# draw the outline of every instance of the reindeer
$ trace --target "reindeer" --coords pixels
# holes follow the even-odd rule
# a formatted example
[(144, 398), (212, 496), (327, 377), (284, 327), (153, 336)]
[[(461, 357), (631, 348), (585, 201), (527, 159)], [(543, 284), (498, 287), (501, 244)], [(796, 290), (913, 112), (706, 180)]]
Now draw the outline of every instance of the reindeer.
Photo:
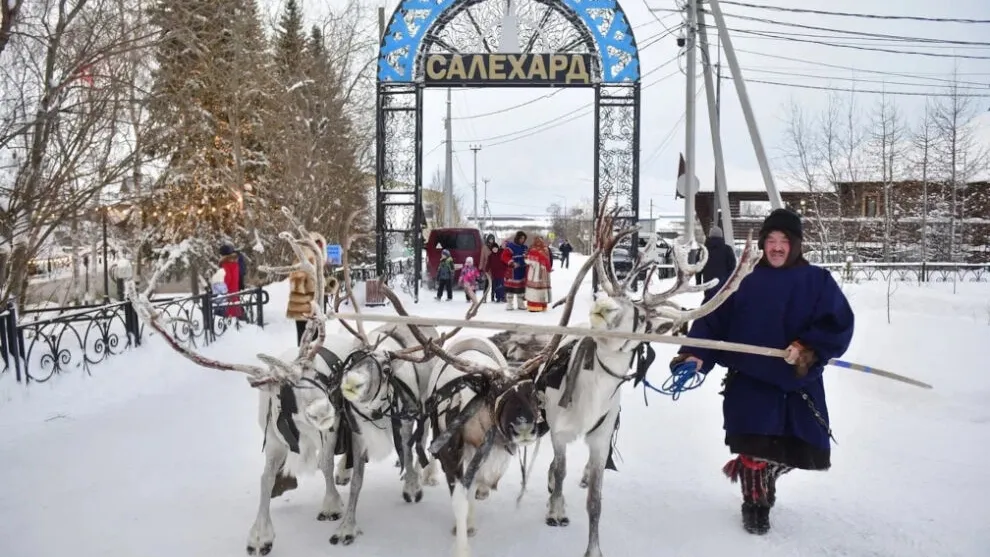
[[(132, 278), (125, 279), (125, 291), (139, 317), (161, 336), (174, 350), (196, 364), (211, 369), (246, 373), (251, 386), (259, 389), (259, 421), (264, 434), (265, 467), (261, 477), (261, 489), (258, 514), (248, 534), (247, 553), (265, 555), (270, 553), (275, 535), (270, 514), (270, 503), (280, 471), (289, 470), (293, 475), (322, 469), (327, 486), (318, 520), (338, 520), (341, 514), (341, 499), (333, 480), (333, 458), (337, 440), (340, 407), (339, 382), (347, 357), (356, 347), (349, 335), (326, 336), (323, 302), (326, 289), (322, 271), (325, 255), (304, 227), (283, 206), (282, 210), (299, 234), (299, 239), (286, 231), (279, 237), (288, 241), (299, 262), (294, 266), (266, 270), (275, 273), (287, 273), (301, 270), (312, 276), (316, 284), (316, 294), (309, 322), (299, 347), (275, 357), (264, 354), (256, 355), (266, 367), (221, 362), (201, 355), (184, 346), (167, 330), (165, 318), (152, 307), (149, 298), (160, 278), (180, 257), (176, 253), (154, 274), (144, 292), (139, 294)], [(306, 256), (316, 254), (315, 264)]]
[[(612, 459), (612, 446), (618, 427), (621, 398), (620, 388), (626, 381), (644, 376), (653, 359), (648, 344), (638, 341), (595, 337), (571, 338), (558, 350), (562, 339), (558, 334), (549, 339), (503, 339), (503, 348), (513, 359), (530, 355), (533, 346), (546, 345), (543, 354), (551, 350), (552, 355), (537, 374), (536, 385), (545, 399), (544, 409), (555, 456), (548, 471), (549, 498), (545, 524), (553, 527), (569, 525), (563, 493), (563, 483), (566, 476), (566, 446), (583, 437), (589, 448), (589, 455), (580, 484), (587, 489), (587, 510), (589, 518), (589, 539), (585, 557), (601, 557), (599, 534), (602, 483), (605, 468), (615, 469)], [(678, 330), (688, 320), (700, 317), (715, 310), (738, 286), (759, 258), (752, 250), (750, 240), (733, 275), (719, 293), (700, 308), (685, 311), (668, 300), (675, 295), (714, 287), (717, 281), (693, 286), (691, 278), (704, 267), (708, 255), (703, 248), (698, 263), (688, 264), (689, 245), (682, 241), (676, 248), (677, 279), (673, 287), (660, 294), (649, 293), (645, 285), (643, 297), (638, 300), (631, 297), (629, 288), (637, 273), (654, 265), (650, 258), (640, 258), (625, 281), (619, 281), (610, 265), (606, 267), (603, 260), (622, 239), (634, 233), (637, 228), (629, 228), (610, 235), (614, 218), (603, 213), (598, 219), (597, 244), (599, 248), (585, 264), (594, 264), (601, 279), (602, 292), (597, 296), (590, 311), (590, 328), (601, 330), (664, 334)], [(560, 326), (567, 326), (573, 298), (576, 292), (571, 292)], [(647, 353), (633, 373), (629, 372), (638, 353)]]
[[(496, 489), (499, 481), (506, 471), (510, 458), (521, 448), (532, 444), (547, 430), (541, 420), (540, 403), (533, 380), (511, 372), (505, 359), (494, 344), (483, 338), (465, 338), (446, 347), (422, 334), (418, 327), (410, 325), (410, 329), (425, 350), (436, 355), (440, 361), (436, 363), (429, 381), (429, 396), (423, 406), (433, 431), (433, 440), (429, 450), (441, 464), (450, 492), (455, 521), (453, 554), (457, 557), (470, 557), (469, 537), (475, 534), (474, 500), (486, 498), (490, 490)], [(407, 315), (400, 301), (390, 289), (384, 286), (383, 290), (399, 314)], [(457, 328), (443, 335), (442, 339), (448, 339), (461, 330)], [(534, 368), (540, 363), (538, 359), (527, 364)], [(468, 320), (476, 313), (469, 311)]]
[[(334, 479), (334, 454), (348, 451), (348, 441), (365, 438), (353, 432), (356, 422), (352, 419), (342, 420), (349, 405), (340, 388), (344, 373), (351, 367), (364, 365), (369, 355), (377, 361), (388, 360), (388, 350), (361, 340), (367, 338), (359, 322), (356, 331), (341, 320), (346, 333), (327, 336), (325, 326), (327, 318), (323, 308), (326, 289), (322, 271), (325, 255), (302, 225), (284, 207), (283, 211), (300, 234), (298, 239), (286, 231), (279, 236), (289, 242), (299, 261), (295, 266), (261, 269), (274, 275), (302, 271), (314, 278), (316, 286), (311, 316), (299, 348), (287, 351), (277, 358), (262, 354), (257, 356), (268, 368), (225, 363), (206, 358), (182, 346), (166, 329), (161, 316), (154, 311), (148, 299), (160, 276), (174, 263), (174, 258), (158, 271), (143, 294), (137, 295), (133, 280), (127, 283), (128, 295), (139, 315), (177, 351), (198, 365), (219, 370), (248, 373), (250, 384), (260, 390), (259, 419), (264, 435), (265, 468), (261, 478), (261, 490), (258, 514), (248, 534), (247, 553), (266, 555), (271, 551), (275, 535), (270, 514), (270, 500), (282, 492), (278, 480), (312, 472), (318, 468), (323, 472), (326, 489), (318, 520), (343, 520), (331, 543), (352, 543), (356, 534), (353, 519), (359, 485), (352, 489), (346, 513)], [(344, 286), (352, 304), (356, 307), (350, 285), (347, 251), (352, 237), (344, 242)], [(407, 481), (403, 495), (419, 491), (412, 481)], [(348, 229), (356, 216), (356, 212), (347, 222)]]

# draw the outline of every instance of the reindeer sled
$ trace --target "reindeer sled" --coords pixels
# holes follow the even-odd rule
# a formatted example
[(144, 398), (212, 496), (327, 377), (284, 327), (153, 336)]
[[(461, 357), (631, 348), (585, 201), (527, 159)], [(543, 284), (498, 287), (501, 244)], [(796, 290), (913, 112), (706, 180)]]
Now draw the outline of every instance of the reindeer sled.
[[(651, 361), (648, 343), (622, 335), (662, 335), (717, 308), (733, 292), (758, 257), (748, 246), (735, 273), (718, 295), (697, 310), (686, 311), (669, 301), (673, 295), (709, 288), (715, 283), (693, 286), (691, 277), (705, 265), (705, 253), (695, 265), (687, 265), (687, 246), (678, 249), (678, 280), (669, 291), (635, 299), (603, 259), (633, 228), (613, 233), (614, 215), (600, 214), (596, 250), (580, 270), (568, 294), (560, 326), (566, 329), (581, 282), (594, 265), (603, 279), (601, 292), (589, 313), (590, 328), (573, 329), (579, 334), (542, 336), (511, 331), (526, 328), (506, 323), (506, 332), (494, 336), (453, 339), (461, 330), (459, 326), (441, 336), (434, 325), (387, 324), (367, 332), (362, 321), (387, 321), (384, 316), (352, 315), (353, 327), (337, 311), (343, 298), (335, 295), (334, 314), (346, 332), (327, 335), (322, 268), (324, 255), (304, 228), (283, 208), (299, 236), (283, 233), (301, 263), (267, 271), (278, 274), (304, 270), (316, 283), (316, 297), (301, 345), (276, 357), (258, 354), (263, 366), (225, 363), (207, 358), (179, 344), (147, 300), (165, 266), (153, 277), (144, 293), (137, 293), (133, 280), (127, 281), (127, 293), (140, 318), (160, 334), (172, 348), (201, 367), (245, 373), (251, 386), (259, 389), (259, 423), (264, 435), (265, 466), (261, 479), (258, 514), (248, 534), (247, 554), (270, 554), (275, 536), (269, 508), (278, 478), (323, 471), (326, 492), (317, 519), (341, 521), (329, 543), (349, 545), (361, 534), (355, 518), (367, 463), (388, 458), (394, 448), (399, 455), (403, 481), (402, 496), (408, 503), (422, 500), (422, 483), (433, 484), (432, 472), (439, 463), (450, 491), (454, 521), (454, 555), (470, 556), (469, 537), (475, 532), (474, 505), (497, 487), (512, 457), (550, 434), (555, 456), (548, 474), (549, 501), (546, 521), (551, 527), (569, 524), (562, 493), (567, 445), (583, 437), (591, 450), (581, 483), (588, 488), (589, 540), (586, 557), (601, 556), (598, 538), (602, 483), (618, 423), (621, 385), (645, 374)], [(350, 489), (346, 507), (335, 486), (346, 481), (346, 473), (334, 479), (334, 455), (350, 455)], [(356, 312), (357, 306), (350, 285), (347, 238), (343, 246), (343, 292)], [(399, 298), (383, 283), (380, 287), (399, 315), (408, 317)], [(473, 301), (462, 324), (469, 326), (487, 292)], [(653, 266), (649, 257), (642, 257), (629, 277)], [(524, 461), (523, 490), (529, 471)]]

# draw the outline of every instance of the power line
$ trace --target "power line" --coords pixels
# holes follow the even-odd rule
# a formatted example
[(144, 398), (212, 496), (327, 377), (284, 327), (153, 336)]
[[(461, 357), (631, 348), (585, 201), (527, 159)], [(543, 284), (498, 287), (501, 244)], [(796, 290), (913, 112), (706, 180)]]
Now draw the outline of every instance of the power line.
[[(483, 143), (487, 141), (500, 139), (521, 133), (524, 133), (543, 126), (554, 123), (561, 119), (592, 107), (593, 102), (540, 123), (533, 126), (512, 132), (483, 138), (476, 138), (465, 140), (454, 140), (455, 143)], [(675, 56), (666, 62), (644, 74), (642, 77), (646, 77), (667, 66), (676, 60), (678, 56)], [(671, 74), (660, 79), (642, 87), (644, 89), (668, 78), (675, 74)]]
[(984, 19), (948, 18), (920, 16), (888, 15), (842, 12), (795, 8), (790, 8), (771, 5), (763, 5), (727, 0), (720, 0), (720, 4), (732, 5), (750, 8), (774, 11), (845, 17), (888, 20), (903, 20), (931, 22), (975, 24), (988, 24), (990, 20)]
[[(563, 91), (565, 89), (557, 89), (552, 92), (530, 100), (502, 109), (491, 111), (485, 113), (452, 118), (452, 120), (467, 120), (504, 114), (507, 111), (518, 109), (552, 97)], [(653, 35), (645, 40), (651, 41), (639, 47), (637, 51), (641, 52), (668, 36), (680, 28), (678, 25), (672, 30), (664, 26), (667, 31)], [(665, 63), (660, 66), (649, 71), (642, 75), (641, 78), (646, 77), (668, 64)]]
[(726, 17), (794, 28), (843, 34), (855, 37), (865, 37), (905, 42), (981, 46), (990, 46), (989, 42), (933, 38), (929, 37), (916, 37), (857, 31), (828, 27), (824, 27), (770, 19), (726, 13)]
[[(950, 79), (934, 77), (927, 77), (920, 74), (908, 74), (878, 70), (854, 67), (834, 64), (812, 60), (794, 58), (776, 54), (772, 54), (737, 48), (737, 52), (770, 58), (824, 67), (856, 72), (880, 75), (888, 75), (896, 77), (901, 77), (930, 80), (948, 84), (964, 84), (980, 86), (985, 86), (986, 84), (977, 82), (967, 81), (959, 81)], [(973, 74), (976, 75), (990, 75), (990, 74)]]
[[(990, 92), (983, 94), (951, 92), (924, 92), (908, 91), (886, 90), (873, 90), (853, 88), (846, 88), (826, 86), (818, 86), (754, 79), (747, 77), (745, 80), (747, 84), (752, 83), (757, 83), (770, 85), (803, 89), (829, 91), (870, 94), (893, 95), (899, 96), (948, 97), (977, 98), (990, 98)], [(723, 76), (723, 79), (734, 79), (730, 76)]]
[[(771, 74), (794, 77), (800, 77), (816, 79), (848, 81), (858, 83), (871, 83), (889, 85), (896, 85), (914, 87), (926, 87), (931, 88), (933, 85), (929, 83), (915, 83), (900, 81), (893, 81), (877, 79), (867, 79), (854, 77), (828, 76), (805, 74), (792, 71), (777, 71), (759, 68), (748, 68), (741, 68), (747, 72), (754, 72)], [(970, 86), (955, 84), (958, 89), (982, 89), (990, 93), (990, 84), (983, 84), (975, 86)]]
[[(543, 132), (560, 126), (578, 119), (591, 113), (593, 108), (593, 103), (590, 104), (571, 112), (570, 114), (581, 111), (568, 118), (561, 120), (558, 118), (548, 122), (544, 122), (545, 127), (539, 128), (519, 136), (492, 143), (486, 144), (485, 147), (491, 147), (517, 141)], [(669, 78), (681, 74), (679, 70), (661, 77), (654, 81), (648, 84), (643, 86), (641, 90), (644, 90)], [(527, 130), (520, 130), (513, 133), (519, 133)], [(515, 134), (505, 134), (509, 136)]]
[(786, 41), (814, 44), (839, 48), (843, 48), (864, 51), (871, 51), (898, 54), (902, 54), (942, 58), (963, 59), (990, 60), (990, 56), (971, 55), (963, 54), (952, 54), (928, 52), (888, 49), (877, 47), (852, 45), (807, 39), (775, 35), (763, 32), (739, 29), (727, 29), (730, 31)]

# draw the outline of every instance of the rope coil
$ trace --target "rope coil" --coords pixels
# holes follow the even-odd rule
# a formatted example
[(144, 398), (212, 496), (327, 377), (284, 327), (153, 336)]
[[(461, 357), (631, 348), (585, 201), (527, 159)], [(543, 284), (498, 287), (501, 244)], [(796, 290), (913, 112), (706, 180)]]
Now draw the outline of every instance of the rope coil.
[(670, 397), (674, 401), (678, 400), (681, 393), (698, 388), (702, 385), (706, 377), (706, 374), (699, 373), (696, 367), (696, 363), (691, 361), (685, 361), (672, 368), (671, 374), (664, 382), (660, 388), (655, 387), (644, 377), (643, 381), (644, 387), (644, 401), (646, 396), (646, 387), (656, 392)]

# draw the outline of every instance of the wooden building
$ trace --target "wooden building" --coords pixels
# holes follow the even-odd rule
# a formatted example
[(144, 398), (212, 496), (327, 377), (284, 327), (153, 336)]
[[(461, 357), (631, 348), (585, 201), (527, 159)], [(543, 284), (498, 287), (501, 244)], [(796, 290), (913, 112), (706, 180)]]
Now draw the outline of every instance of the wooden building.
[[(869, 260), (918, 261), (922, 260), (922, 245), (927, 246), (928, 261), (990, 262), (990, 181), (976, 181), (958, 185), (954, 190), (948, 183), (911, 181), (892, 182), (845, 182), (836, 184), (828, 191), (805, 191), (778, 184), (784, 204), (804, 216), (805, 251), (822, 251), (843, 257), (850, 255)], [(751, 229), (755, 237), (764, 218), (771, 208), (762, 184), (744, 186), (728, 194), (734, 237), (738, 243), (744, 240)], [(721, 225), (715, 213), (715, 197), (713, 191), (701, 191), (696, 194), (696, 212), (706, 234), (713, 223)]]

